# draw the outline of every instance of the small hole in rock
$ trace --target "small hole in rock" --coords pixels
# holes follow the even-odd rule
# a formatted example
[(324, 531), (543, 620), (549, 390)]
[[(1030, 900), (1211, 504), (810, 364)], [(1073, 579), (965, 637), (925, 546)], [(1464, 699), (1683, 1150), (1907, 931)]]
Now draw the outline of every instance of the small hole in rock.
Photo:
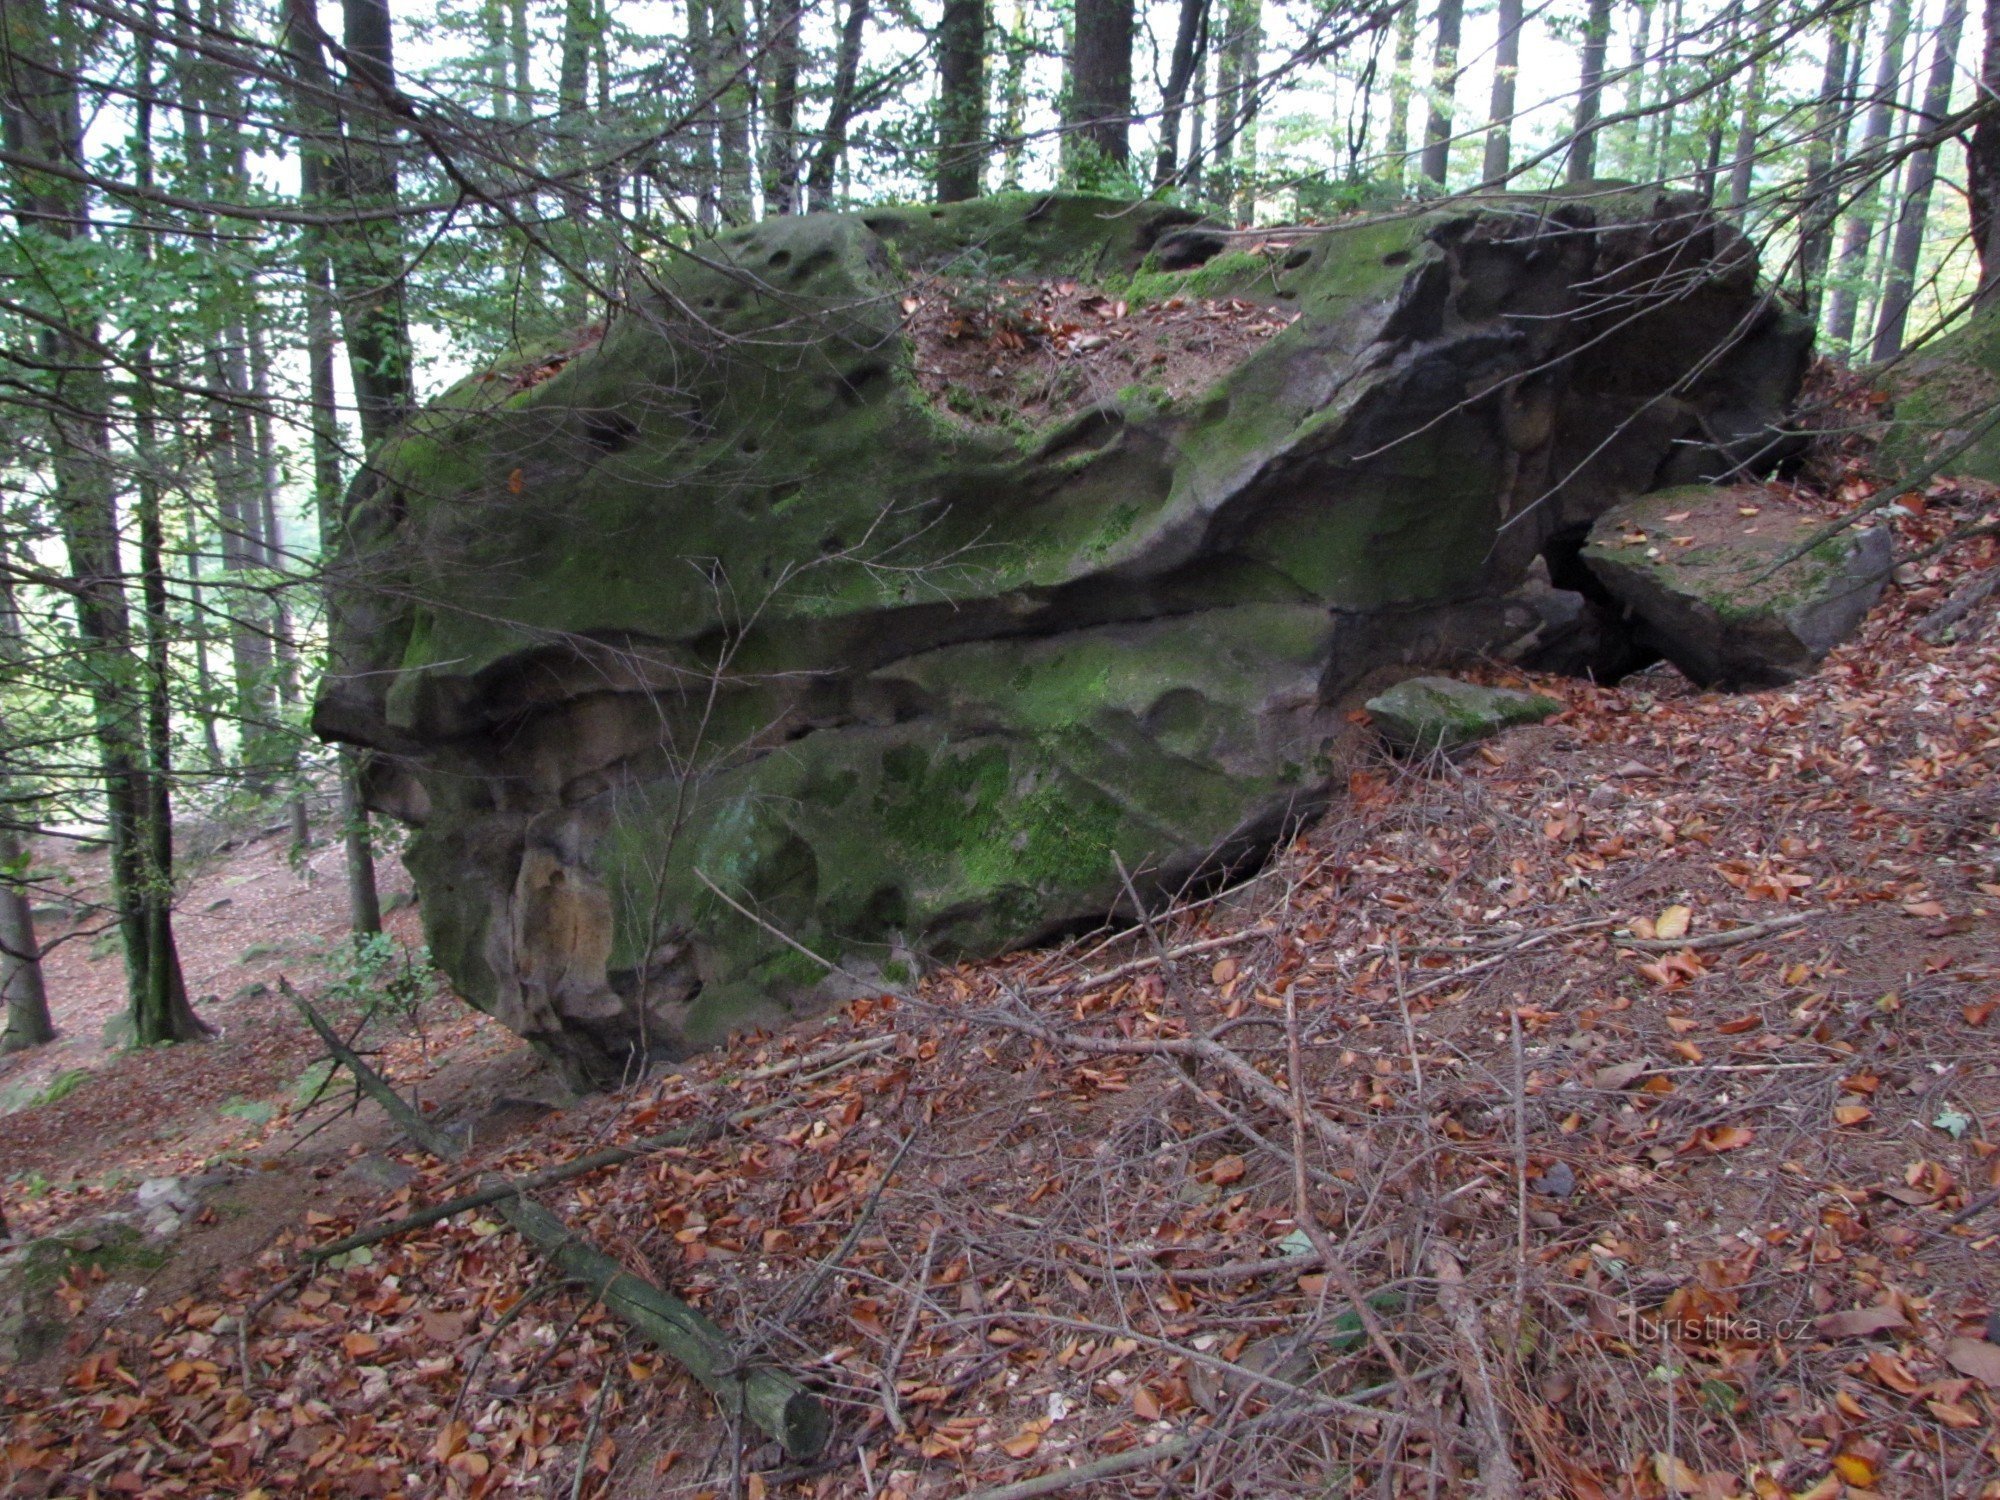
[(1307, 247), (1298, 247), (1286, 256), (1282, 264), (1282, 269), (1289, 270), (1296, 270), (1309, 263), (1312, 258), (1313, 252)]
[(1410, 250), (1405, 249), (1391, 252), (1382, 258), (1382, 263), (1386, 266), (1400, 266), (1408, 263), (1412, 258)]
[(767, 264), (772, 268), (781, 268), (789, 264), (792, 258), (789, 251), (781, 249), (773, 253), (768, 259)]

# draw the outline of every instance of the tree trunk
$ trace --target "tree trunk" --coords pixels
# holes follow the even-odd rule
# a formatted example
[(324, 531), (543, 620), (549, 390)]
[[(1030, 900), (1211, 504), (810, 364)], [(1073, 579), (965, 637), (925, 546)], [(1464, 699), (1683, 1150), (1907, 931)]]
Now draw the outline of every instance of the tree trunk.
[(937, 34), (938, 68), (937, 147), (935, 186), (937, 202), (946, 203), (976, 198), (982, 192), (987, 134), (985, 58), (987, 25), (986, 0), (946, 0)]
[(1463, 14), (1463, 0), (1439, 0), (1430, 79), (1430, 105), (1420, 169), (1422, 183), (1433, 191), (1442, 191), (1447, 181), (1453, 127), (1455, 94), (1458, 81), (1458, 60)]
[(1662, 17), (1661, 106), (1652, 119), (1646, 151), (1646, 169), (1643, 175), (1650, 181), (1663, 182), (1670, 172), (1676, 108), (1673, 102), (1672, 77), (1677, 66), (1682, 38), (1683, 0), (1670, 0), (1669, 7)]
[[(1982, 304), (1990, 300), (2000, 280), (2000, 120), (1988, 113), (1977, 122), (1967, 145), (1967, 166), (1972, 238), (1979, 263), (1978, 297)], [(1981, 97), (1990, 103), (2000, 99), (2000, 0), (1986, 0), (1983, 12), (1983, 49), (1979, 85)]]
[[(767, 214), (793, 214), (799, 211), (800, 159), (797, 123), (800, 72), (803, 55), (800, 33), (804, 18), (801, 0), (769, 0), (766, 10), (767, 35), (764, 45), (765, 78), (764, 193)], [(983, 0), (979, 14), (984, 18)]]
[(1393, 189), (1400, 194), (1404, 186), (1408, 163), (1417, 19), (1417, 0), (1404, 0), (1396, 15), (1395, 40), (1389, 96), (1390, 115), (1385, 148), (1385, 173)]
[(1178, 23), (1168, 76), (1163, 93), (1159, 143), (1156, 155), (1154, 179), (1155, 187), (1165, 187), (1176, 181), (1179, 175), (1179, 136), (1189, 88), (1197, 69), (1207, 28), (1208, 0), (1181, 0)]
[[(1871, 175), (1852, 201), (1843, 227), (1842, 240), (1827, 301), (1826, 336), (1831, 343), (1844, 350), (1852, 342), (1874, 234), (1880, 219), (1882, 184), (1880, 173)], [(1886, 146), (1898, 100), (1905, 42), (1910, 20), (1910, 0), (1892, 0), (1876, 74), (1876, 80), (1857, 153), (1869, 157)]]
[(1254, 222), (1257, 191), (1257, 117), (1261, 107), (1260, 72), (1262, 0), (1230, 0), (1230, 45), (1236, 84), (1228, 104), (1233, 193), (1230, 199), (1237, 224), (1246, 226)]
[[(0, 1027), (0, 1056), (52, 1041), (55, 1033), (48, 1006), (31, 900), (25, 882), (29, 864), (27, 845), (14, 824), (28, 812), (24, 788), (11, 766), (0, 762), (0, 793), (6, 798), (0, 812), (0, 876), (0, 1002), (4, 1002), (4, 1027)], [(0, 677), (11, 678), (22, 660), (22, 639), (11, 571), (0, 567)], [(13, 547), (4, 532), (0, 532), (0, 562), (12, 562)], [(12, 744), (11, 726), (0, 721), (0, 752)]]
[(1649, 54), (1654, 0), (1640, 0), (1635, 8), (1636, 21), (1624, 83), (1623, 112), (1627, 117), (1620, 127), (1617, 136), (1620, 157), (1619, 170), (1627, 175), (1636, 170), (1640, 154), (1639, 146), (1646, 102), (1650, 59)]
[(1579, 87), (1566, 174), (1568, 183), (1575, 184), (1592, 181), (1596, 175), (1596, 149), (1611, 21), (1611, 0), (1590, 0), (1583, 45)]
[(1760, 6), (1752, 40), (1753, 61), (1748, 83), (1741, 99), (1728, 198), (1728, 210), (1739, 223), (1743, 220), (1752, 197), (1769, 60), (1765, 53), (1775, 12)]
[(744, 0), (709, 0), (709, 64), (706, 93), (713, 102), (716, 120), (718, 188), (717, 207), (721, 223), (741, 226), (752, 219), (750, 120), (754, 90)]
[(1849, 18), (1836, 18), (1829, 39), (1807, 162), (1800, 222), (1799, 266), (1802, 307), (1809, 321), (1818, 321), (1826, 269), (1831, 255), (1835, 209), (1831, 181), (1837, 158), (1839, 127), (1845, 111), (1849, 40), (1848, 23), (1856, 27), (1855, 44), (1861, 41), (1868, 14), (1864, 5)]
[(1499, 0), (1495, 68), (1489, 110), (1489, 123), (1482, 174), (1483, 181), (1489, 184), (1503, 184), (1511, 169), (1511, 123), (1514, 115), (1524, 0)]
[(1023, 0), (1015, 0), (1012, 21), (1008, 29), (1006, 43), (1006, 68), (1000, 90), (1002, 119), (999, 133), (1003, 159), (1002, 191), (1015, 191), (1020, 188), (1022, 163), (1025, 149), (1024, 130), (1027, 102), (1025, 74), (1033, 40), (1028, 30), (1028, 9)]
[[(1930, 195), (1936, 178), (1938, 150), (1933, 146), (1913, 154), (1907, 164), (1904, 191), (1888, 268), (1888, 277), (1876, 323), (1872, 357), (1878, 362), (1893, 358), (1902, 350), (1927, 225)], [(1923, 131), (1935, 128), (1948, 112), (1956, 64), (1956, 56), (1966, 13), (1966, 0), (1947, 0), (1936, 34), (1932, 61), (1918, 125)]]
[[(171, 933), (171, 891), (151, 878), (149, 829), (154, 801), (145, 762), (146, 668), (134, 653), (130, 610), (121, 558), (116, 479), (120, 464), (111, 444), (109, 383), (94, 323), (80, 321), (69, 299), (58, 298), (41, 333), (39, 353), (50, 375), (51, 494), (68, 558), (80, 644), (79, 663), (91, 699), (102, 774), (113, 901), (125, 954), (128, 995), (140, 1045), (197, 1038), (204, 1030), (187, 1007), (177, 964), (159, 935)], [(60, 164), (85, 160), (75, 64), (42, 0), (8, 0), (0, 33), (0, 88), (7, 143), (18, 162)], [(91, 237), (87, 206), (81, 186), (19, 165), (13, 171), (13, 205), (22, 237), (77, 244)]]
[(1132, 112), (1132, 52), (1134, 32), (1134, 0), (1076, 0), (1069, 64), (1067, 124), (1072, 158), (1084, 183), (1095, 182), (1106, 168), (1122, 169), (1129, 159), (1129, 130)]
[(828, 113), (808, 179), (809, 207), (819, 210), (832, 202), (835, 176), (846, 148), (848, 130), (856, 105), (859, 67), (871, 0), (850, 0), (835, 56), (835, 73), (828, 106)]
[(35, 930), (30, 897), (18, 880), (28, 861), (22, 840), (12, 829), (0, 830), (0, 863), (7, 873), (0, 885), (0, 1000), (4, 1000), (4, 1028), (0, 1030), (0, 1056), (48, 1043), (55, 1035), (45, 991), (40, 948)]
[[(284, 0), (286, 45), (296, 74), (294, 97), (300, 118), (302, 170), (313, 178), (309, 191), (315, 200), (361, 211), (392, 209), (398, 203), (397, 132), (385, 101), (394, 93), (395, 79), (387, 0), (343, 0), (345, 70), (338, 89), (329, 74), (314, 0)], [(393, 433), (413, 407), (412, 349), (405, 306), (402, 234), (394, 218), (365, 219), (330, 233), (328, 243), (364, 447), (372, 451)]]

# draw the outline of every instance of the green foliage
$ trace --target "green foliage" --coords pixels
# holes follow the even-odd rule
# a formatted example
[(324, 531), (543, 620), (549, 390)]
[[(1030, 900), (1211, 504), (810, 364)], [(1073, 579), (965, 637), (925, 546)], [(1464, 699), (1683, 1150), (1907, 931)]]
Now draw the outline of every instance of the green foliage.
[(411, 950), (386, 933), (356, 935), (328, 958), (332, 976), (321, 998), (336, 1013), (347, 1013), (365, 1021), (384, 1020), (410, 1031), (420, 1029), (421, 1007), (439, 993), (439, 982), (427, 948)]

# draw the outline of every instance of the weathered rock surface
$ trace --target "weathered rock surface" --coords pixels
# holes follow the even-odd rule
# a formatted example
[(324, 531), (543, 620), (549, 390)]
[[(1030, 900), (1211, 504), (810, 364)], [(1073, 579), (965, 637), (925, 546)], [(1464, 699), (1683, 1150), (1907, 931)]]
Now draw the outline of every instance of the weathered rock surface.
[[(1323, 801), (1342, 707), (1385, 680), (1502, 649), (1542, 623), (1511, 591), (1545, 548), (1575, 550), (1592, 520), (1624, 495), (1720, 473), (1767, 440), (1802, 377), (1810, 333), (1760, 289), (1749, 245), (1689, 202), (1628, 193), (1483, 199), (1311, 233), (1262, 255), (1164, 206), (1031, 196), (765, 222), (675, 262), (596, 345), (521, 361), (464, 384), (411, 424), (358, 487), (320, 732), (370, 749), (371, 803), (417, 827), (409, 852), (433, 951), (467, 997), (597, 1080), (826, 991), (823, 970), (776, 933), (855, 969), (995, 951), (1101, 916), (1118, 898), (1114, 855), (1157, 890), (1252, 857)], [(962, 418), (926, 393), (901, 306), (914, 276), (980, 278), (1079, 278), (1133, 304), (1180, 294), (1257, 303), (1285, 326), (1191, 397), (1139, 384), (1028, 433)]]
[(1594, 525), (1582, 559), (1637, 622), (1638, 635), (1704, 687), (1763, 688), (1792, 682), (1812, 671), (1831, 649), (1855, 630), (1879, 596), (1891, 567), (1891, 540), (1886, 527), (1868, 526), (1844, 531), (1791, 556), (1825, 526), (1825, 519), (1788, 506), (1754, 485), (1727, 488), (1689, 487), (1650, 494), (1616, 506)]
[(1447, 677), (1425, 676), (1408, 679), (1365, 702), (1365, 707), (1383, 738), (1396, 749), (1421, 753), (1454, 750), (1491, 737), (1511, 727), (1538, 722), (1559, 711), (1563, 705), (1545, 695), (1479, 685)]
[(1948, 333), (1924, 345), (1886, 371), (1885, 383), (1892, 402), (1880, 432), (1877, 467), (1891, 484), (1921, 484), (1937, 473), (2000, 483), (2000, 304), (1989, 304), (1975, 310)]

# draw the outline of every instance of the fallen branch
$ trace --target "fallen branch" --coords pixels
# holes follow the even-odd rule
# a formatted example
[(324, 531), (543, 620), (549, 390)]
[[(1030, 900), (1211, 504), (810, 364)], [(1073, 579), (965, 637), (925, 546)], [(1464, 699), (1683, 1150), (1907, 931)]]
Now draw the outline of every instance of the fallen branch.
[[(610, 1147), (518, 1177), (490, 1182), (475, 1190), (307, 1251), (307, 1257), (317, 1262), (433, 1224), (458, 1214), (663, 1150), (702, 1144), (791, 1106), (789, 1099), (732, 1113), (718, 1120), (702, 1121), (619, 1146)], [(894, 1037), (880, 1037), (807, 1054), (740, 1075), (743, 1081), (764, 1081), (820, 1064), (826, 1065), (806, 1077), (815, 1079), (870, 1057), (894, 1045)]]
[[(1118, 1039), (1080, 1036), (1067, 1033), (1017, 1014), (989, 1011), (970, 1018), (1031, 1036), (1054, 1047), (1100, 1055), (1157, 1056), (1203, 1060), (1218, 1066), (1257, 1100), (1286, 1118), (1292, 1114), (1291, 1097), (1234, 1051), (1207, 1037)], [(1365, 1159), (1365, 1142), (1310, 1108), (1307, 1117), (1315, 1135), (1331, 1149)]]
[(1475, 1420), (1470, 1434), (1479, 1472), (1482, 1495), (1488, 1500), (1518, 1500), (1522, 1493), (1521, 1475), (1512, 1458), (1507, 1422), (1496, 1395), (1485, 1353), (1485, 1340), (1476, 1311), (1466, 1291), (1462, 1269), (1448, 1250), (1434, 1246), (1429, 1259), (1438, 1281), (1438, 1303), (1452, 1323), (1456, 1337), (1452, 1351), (1466, 1399)]
[(1966, 617), (2000, 588), (2000, 567), (1992, 567), (1962, 586), (1940, 606), (1917, 624), (1915, 634), (1921, 639), (1934, 643), (1942, 639), (1947, 631)]
[(1032, 1500), (1162, 1461), (1181, 1458), (1194, 1450), (1200, 1440), (1196, 1435), (1165, 1439), (1158, 1443), (1134, 1448), (1071, 1468), (1053, 1470), (1025, 1481), (976, 1491), (966, 1500)]
[(1751, 942), (1802, 926), (1810, 919), (1809, 914), (1799, 913), (1776, 918), (1698, 937), (1675, 940), (1630, 938), (1620, 937), (1613, 939), (1620, 946), (1651, 952), (1678, 952), (1686, 950), (1715, 950)]
[(1276, 929), (1266, 923), (1253, 927), (1171, 948), (1131, 960), (1095, 974), (1029, 986), (1020, 992), (1025, 996), (1037, 998), (1088, 992), (1161, 965), (1163, 960), (1170, 961), (1196, 956), (1269, 935)]
[[(676, 1360), (732, 1415), (740, 1414), (779, 1442), (793, 1459), (812, 1459), (825, 1444), (830, 1422), (818, 1399), (792, 1376), (776, 1369), (744, 1367), (727, 1335), (697, 1309), (635, 1275), (571, 1231), (553, 1212), (516, 1192), (497, 1199), (499, 1215), (569, 1278), (585, 1286), (611, 1313)], [(411, 1138), (438, 1157), (451, 1161), (463, 1153), (458, 1143), (427, 1121), (341, 1039), (312, 1006), (281, 977), (280, 989), (295, 1005), (332, 1055)]]

